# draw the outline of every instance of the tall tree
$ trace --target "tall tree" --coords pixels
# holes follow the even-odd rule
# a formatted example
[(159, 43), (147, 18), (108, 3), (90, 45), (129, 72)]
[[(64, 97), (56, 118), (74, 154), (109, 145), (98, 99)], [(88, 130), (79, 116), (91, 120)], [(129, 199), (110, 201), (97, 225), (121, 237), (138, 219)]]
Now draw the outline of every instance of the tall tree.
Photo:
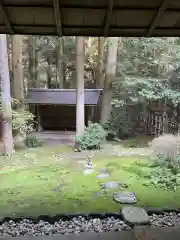
[(117, 56), (118, 39), (117, 37), (112, 38), (114, 37), (108, 39), (108, 46), (107, 59), (105, 77), (104, 84), (104, 88), (102, 97), (101, 116), (101, 120), (100, 118), (101, 124), (105, 124), (110, 116), (110, 115), (112, 108), (111, 101), (113, 92), (112, 85), (113, 82), (116, 76), (116, 72)]
[(76, 135), (79, 136), (83, 134), (84, 132), (85, 123), (84, 108), (84, 37), (77, 37), (76, 48), (76, 54), (77, 54), (76, 58), (76, 62), (77, 66), (76, 67), (76, 71), (77, 75), (76, 80), (77, 85), (76, 90)]
[(13, 71), (12, 88), (13, 98), (15, 98), (19, 102), (17, 105), (17, 110), (19, 109), (23, 109), (24, 107), (24, 92), (23, 75), (22, 56), (22, 36), (20, 35), (13, 35), (12, 38), (12, 67)]
[(50, 54), (47, 58), (47, 86), (48, 88), (52, 88), (52, 64), (53, 66), (52, 62), (53, 58), (52, 60), (52, 55)]
[(64, 73), (64, 58), (63, 54), (64, 42), (63, 38), (58, 38), (57, 51), (57, 67), (58, 73), (59, 83), (59, 87), (63, 89), (64, 87), (64, 82), (65, 78)]
[(97, 88), (101, 88), (103, 87), (104, 79), (104, 45), (105, 41), (104, 37), (99, 37), (98, 40), (98, 62), (97, 73), (96, 86)]
[[(22, 56), (22, 43), (23, 37), (20, 35), (13, 35), (12, 38), (12, 70), (13, 74), (12, 81), (12, 95), (15, 100), (16, 100), (14, 106), (15, 111), (20, 114), (24, 114), (24, 82)], [(17, 132), (14, 132), (14, 139), (15, 147), (22, 146), (23, 146), (25, 134), (21, 134), (19, 131), (15, 131)]]
[(1, 92), (2, 112), (2, 137), (4, 149), (4, 154), (9, 154), (13, 152), (14, 150), (13, 138), (12, 133), (12, 115), (11, 102), (10, 85), (10, 81), (8, 63), (8, 59), (7, 42), (6, 35), (0, 35), (0, 74)]
[(32, 87), (36, 87), (37, 75), (37, 53), (36, 49), (37, 45), (37, 37), (35, 36), (28, 36), (28, 43), (29, 47), (28, 45), (29, 53), (29, 72), (30, 84), (28, 84)]

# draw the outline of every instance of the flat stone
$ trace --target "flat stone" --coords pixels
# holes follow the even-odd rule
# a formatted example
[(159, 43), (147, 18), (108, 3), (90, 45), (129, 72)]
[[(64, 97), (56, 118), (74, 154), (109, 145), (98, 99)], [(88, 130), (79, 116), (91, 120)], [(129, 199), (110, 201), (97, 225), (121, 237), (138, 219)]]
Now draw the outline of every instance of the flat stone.
[(120, 182), (114, 181), (109, 181), (111, 182), (102, 183), (101, 186), (103, 189), (109, 189), (118, 188), (120, 184), (118, 183)]
[(92, 174), (94, 171), (94, 169), (84, 169), (83, 172), (85, 175)]
[(103, 174), (108, 173), (109, 173), (108, 169), (106, 168), (102, 168), (101, 170), (100, 168), (100, 173), (105, 173)]
[(126, 221), (132, 224), (142, 225), (143, 224), (147, 224), (149, 222), (149, 218), (147, 213), (143, 208), (132, 206), (126, 206), (122, 208), (122, 215), (125, 221)]
[(103, 191), (97, 192), (93, 195), (98, 196), (104, 196), (105, 195), (105, 191), (101, 190)]
[(86, 164), (87, 161), (85, 160), (77, 160), (77, 163), (80, 164)]
[(124, 191), (122, 192), (116, 193), (114, 196), (114, 200), (122, 204), (126, 204), (126, 203), (128, 204), (132, 204), (137, 202), (136, 194), (133, 192)]
[(92, 169), (95, 168), (95, 165), (91, 164), (85, 164), (84, 167), (88, 169)]
[(95, 177), (100, 179), (109, 177), (111, 175), (108, 173), (100, 173)]

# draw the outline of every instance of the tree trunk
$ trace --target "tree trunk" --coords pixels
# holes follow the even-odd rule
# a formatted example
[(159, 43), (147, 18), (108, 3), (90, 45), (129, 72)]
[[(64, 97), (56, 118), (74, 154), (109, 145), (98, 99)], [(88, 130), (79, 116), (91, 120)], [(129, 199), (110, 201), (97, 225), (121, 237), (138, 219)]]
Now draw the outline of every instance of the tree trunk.
[(7, 44), (6, 35), (0, 35), (0, 76), (1, 90), (1, 94), (2, 100), (1, 98), (2, 104), (2, 138), (4, 150), (4, 154), (11, 154), (14, 150), (13, 138), (12, 133), (12, 115), (11, 102), (10, 85), (10, 81), (8, 65), (8, 57)]
[(22, 36), (18, 35), (13, 35), (12, 38), (12, 67), (13, 71), (12, 88), (13, 98), (14, 98), (19, 101), (17, 108), (20, 109), (24, 108), (24, 90), (23, 77), (22, 58), (22, 47), (21, 49), (22, 43)]
[(36, 47), (37, 43), (36, 45), (37, 37), (35, 36), (28, 36), (29, 48), (29, 77), (31, 84), (30, 82), (30, 87), (34, 87), (34, 88), (36, 87), (37, 75), (37, 60)]
[(116, 69), (117, 53), (118, 41), (118, 37), (108, 38), (108, 50), (106, 67), (106, 71), (105, 76), (103, 93), (102, 97), (101, 116), (101, 121), (100, 119), (101, 124), (105, 124), (108, 120), (110, 116), (112, 108), (111, 102), (112, 96), (112, 84), (115, 78), (116, 74)]
[(103, 88), (104, 78), (104, 37), (99, 37), (98, 40), (98, 67), (97, 72), (96, 83), (96, 87), (99, 88)]
[(52, 86), (51, 82), (52, 84), (52, 57), (50, 54), (49, 57), (47, 59), (47, 65), (48, 63), (47, 68), (47, 86), (50, 90)]
[(84, 132), (85, 126), (84, 105), (84, 38), (82, 37), (77, 37), (76, 50), (77, 51), (76, 62), (77, 66), (76, 67), (76, 71), (77, 75), (76, 80), (77, 84), (76, 89), (76, 134), (77, 136), (81, 136)]
[[(101, 89), (103, 88), (104, 84), (104, 44), (105, 40), (104, 37), (99, 37), (98, 40), (98, 60), (96, 72), (96, 77), (95, 75), (96, 81), (96, 88)], [(95, 111), (94, 110), (94, 114), (93, 119), (98, 123), (101, 117), (101, 115), (102, 99), (100, 95), (98, 106), (97, 104), (97, 107), (93, 107)]]
[[(24, 78), (23, 74), (22, 59), (22, 36), (20, 35), (13, 35), (12, 38), (12, 69), (13, 73), (12, 82), (12, 94), (14, 99), (18, 101), (16, 105), (15, 106), (15, 110), (21, 114), (24, 114), (24, 83), (23, 78)], [(24, 141), (25, 133), (16, 132), (14, 135), (14, 141), (15, 147), (19, 147), (24, 145)]]
[(58, 41), (58, 46), (57, 50), (58, 52), (57, 54), (58, 58), (57, 63), (58, 67), (57, 65), (58, 72), (59, 84), (59, 88), (63, 89), (64, 87), (64, 79), (65, 81), (64, 77), (65, 73), (64, 75), (64, 68), (63, 53), (63, 44), (64, 46), (63, 38), (59, 38)]

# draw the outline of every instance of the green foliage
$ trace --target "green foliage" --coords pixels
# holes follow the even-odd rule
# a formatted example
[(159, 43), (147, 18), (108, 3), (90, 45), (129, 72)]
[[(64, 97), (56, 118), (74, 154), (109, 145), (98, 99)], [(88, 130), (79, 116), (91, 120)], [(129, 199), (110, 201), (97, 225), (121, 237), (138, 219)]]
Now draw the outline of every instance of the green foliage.
[(19, 103), (19, 101), (15, 99), (12, 99), (12, 121), (13, 133), (14, 135), (18, 134), (23, 135), (27, 133), (29, 133), (33, 131), (33, 124), (34, 115), (27, 110), (26, 108), (21, 108), (23, 109), (16, 110)]
[[(20, 104), (18, 100), (14, 99), (12, 99), (12, 124), (13, 134), (14, 136), (18, 134), (23, 135), (27, 133), (29, 133), (33, 131), (33, 125), (34, 115), (27, 110), (29, 109), (24, 108), (17, 110), (17, 106)], [(4, 111), (3, 110), (2, 101), (0, 101), (0, 112)]]
[(111, 133), (111, 132), (116, 133), (116, 135), (122, 139), (124, 139), (133, 136), (133, 128), (134, 124), (130, 114), (127, 109), (126, 106), (121, 106), (118, 108), (114, 108), (112, 112), (111, 116), (107, 124), (106, 125), (107, 130)]
[(12, 110), (12, 118), (13, 132), (15, 136), (18, 132), (19, 133), (22, 135), (26, 133), (32, 132), (33, 131), (33, 127), (32, 123), (29, 122), (32, 121), (33, 121), (34, 115), (29, 112), (30, 111), (25, 110), (22, 112), (18, 112), (14, 110)]
[(177, 170), (175, 174), (171, 168), (165, 168), (160, 166), (155, 168), (154, 168), (151, 173), (150, 178), (150, 183), (154, 185), (155, 187), (167, 189), (174, 190), (176, 190), (177, 187), (180, 186), (180, 169)]
[(38, 139), (37, 140), (36, 136), (31, 135), (27, 135), (25, 139), (25, 143), (28, 148), (34, 148), (42, 146), (42, 142)]
[[(178, 81), (180, 69), (178, 67), (180, 60), (180, 51), (179, 38), (121, 38), (120, 49), (117, 58), (117, 76), (114, 82), (115, 93), (113, 97), (112, 103), (115, 110), (113, 108), (113, 116), (110, 120), (117, 130), (121, 132), (122, 126), (121, 122), (122, 106), (125, 106), (127, 112), (129, 115), (133, 108), (133, 113), (131, 116), (131, 121), (126, 121), (128, 118), (124, 121), (125, 123), (123, 129), (125, 132), (133, 130), (133, 123), (137, 122), (137, 118), (132, 119), (132, 115), (137, 117), (140, 112), (146, 113), (148, 107), (153, 103), (158, 103), (159, 107), (166, 105), (176, 107), (180, 102), (180, 86)], [(179, 69), (176, 72), (175, 69)], [(172, 72), (173, 70), (173, 74), (169, 74)]]
[(99, 149), (102, 142), (105, 138), (107, 134), (107, 133), (101, 125), (97, 123), (93, 123), (89, 122), (88, 127), (86, 127), (85, 132), (82, 136), (77, 136), (76, 138), (76, 142), (79, 150), (86, 150)]
[(167, 135), (160, 136), (156, 138), (151, 142), (150, 146), (154, 153), (155, 154), (155, 158), (156, 166), (151, 172), (149, 176), (150, 180), (150, 184), (152, 184), (156, 187), (173, 190), (176, 190), (177, 187), (180, 186), (180, 166), (179, 145), (179, 140), (178, 136), (171, 135), (169, 134), (165, 134)]

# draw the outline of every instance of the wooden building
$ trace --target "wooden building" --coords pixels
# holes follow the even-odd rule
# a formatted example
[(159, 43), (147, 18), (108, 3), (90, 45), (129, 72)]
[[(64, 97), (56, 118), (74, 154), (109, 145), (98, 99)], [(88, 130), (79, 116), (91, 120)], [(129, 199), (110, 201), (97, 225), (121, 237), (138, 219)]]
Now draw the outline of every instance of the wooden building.
[[(46, 130), (76, 130), (76, 89), (39, 89), (35, 88), (28, 90), (27, 101), (35, 116), (37, 124), (37, 131)], [(85, 89), (84, 92), (85, 114), (85, 124), (87, 125), (88, 121), (93, 121), (94, 111), (99, 101), (99, 98), (101, 93), (101, 89)]]

